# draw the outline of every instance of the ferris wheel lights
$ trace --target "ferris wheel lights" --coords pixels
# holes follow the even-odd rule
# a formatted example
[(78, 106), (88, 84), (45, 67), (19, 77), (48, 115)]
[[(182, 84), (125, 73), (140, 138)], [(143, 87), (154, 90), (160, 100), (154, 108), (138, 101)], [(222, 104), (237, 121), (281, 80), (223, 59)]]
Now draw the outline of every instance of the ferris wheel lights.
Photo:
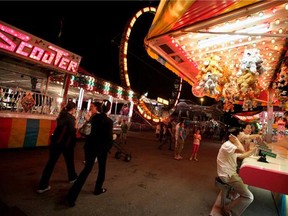
[[(143, 14), (148, 12), (151, 13), (155, 14), (156, 12), (156, 8), (154, 7), (146, 7), (141, 10), (137, 12), (135, 16), (132, 17), (123, 35), (124, 37), (121, 42), (119, 53), (121, 57), (120, 58), (120, 63), (119, 61), (120, 66), (120, 70), (122, 82), (126, 84), (126, 86), (130, 88), (130, 81), (128, 73), (128, 62), (127, 58), (128, 48), (128, 41), (133, 27), (137, 19)], [(161, 121), (161, 118), (159, 118), (151, 113), (144, 102), (142, 101), (143, 99), (143, 94), (142, 96), (139, 100), (139, 104), (137, 107), (141, 115), (145, 118), (152, 121), (157, 122)], [(181, 91), (182, 83), (182, 78), (181, 80), (181, 84), (179, 89), (178, 90), (177, 100), (175, 100), (175, 102), (174, 106), (176, 105), (178, 100), (179, 100)], [(172, 40), (172, 43), (175, 43), (177, 47), (181, 48), (175, 40)], [(131, 95), (134, 95), (133, 91), (131, 91)], [(184, 47), (182, 50), (183, 53), (183, 49), (186, 49)]]

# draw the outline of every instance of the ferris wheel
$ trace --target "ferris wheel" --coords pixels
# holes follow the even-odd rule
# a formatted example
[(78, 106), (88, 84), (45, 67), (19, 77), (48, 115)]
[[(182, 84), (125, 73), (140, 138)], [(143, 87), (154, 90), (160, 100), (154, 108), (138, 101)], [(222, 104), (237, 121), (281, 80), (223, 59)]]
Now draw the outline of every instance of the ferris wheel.
[[(128, 48), (130, 36), (133, 28), (138, 19), (144, 14), (149, 13), (155, 15), (156, 11), (156, 7), (146, 7), (136, 12), (127, 23), (122, 35), (119, 48), (119, 64), (121, 84), (131, 90), (131, 84), (128, 71), (128, 63), (129, 59), (127, 58), (128, 52)], [(137, 107), (141, 115), (146, 119), (156, 123), (162, 121), (163, 117), (152, 112), (151, 108), (147, 106), (147, 99), (145, 95), (141, 95)], [(172, 90), (171, 110), (173, 110), (177, 104), (180, 97), (182, 86), (182, 79), (178, 77), (174, 82), (173, 91)]]

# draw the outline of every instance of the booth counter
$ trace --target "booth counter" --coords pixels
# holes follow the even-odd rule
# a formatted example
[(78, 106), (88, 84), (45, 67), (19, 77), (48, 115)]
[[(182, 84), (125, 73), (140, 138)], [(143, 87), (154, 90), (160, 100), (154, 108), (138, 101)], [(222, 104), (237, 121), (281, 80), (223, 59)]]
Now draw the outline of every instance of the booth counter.
[(280, 216), (286, 216), (288, 211), (287, 199), (288, 195), (288, 142), (287, 144), (288, 138), (287, 136), (281, 140), (277, 142), (268, 144), (271, 153), (276, 154), (275, 158), (267, 156), (267, 162), (262, 162), (258, 161), (260, 156), (251, 156), (244, 159), (242, 164), (240, 168), (239, 174), (243, 180), (245, 184), (246, 184), (271, 191), (274, 199), (277, 206), (278, 210)]
[(49, 138), (56, 126), (56, 116), (53, 116), (22, 113), (0, 113), (0, 149), (17, 148), (26, 148), (42, 146), (49, 146)]

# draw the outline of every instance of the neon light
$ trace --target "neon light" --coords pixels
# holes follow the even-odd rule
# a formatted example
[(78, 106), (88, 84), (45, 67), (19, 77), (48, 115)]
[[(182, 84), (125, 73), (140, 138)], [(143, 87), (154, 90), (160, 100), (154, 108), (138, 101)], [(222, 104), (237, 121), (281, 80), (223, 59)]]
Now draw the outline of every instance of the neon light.
[(16, 53), (17, 53), (24, 56), (28, 56), (30, 54), (26, 52), (24, 50), (25, 47), (30, 48), (32, 48), (32, 45), (26, 42), (24, 42), (22, 41), (18, 47), (16, 51)]
[(3, 34), (0, 32), (0, 38), (8, 44), (9, 45), (6, 45), (0, 42), (0, 48), (5, 49), (3, 50), (7, 50), (13, 52), (15, 50), (16, 46), (17, 45), (10, 40)]
[(42, 49), (38, 47), (34, 47), (29, 57), (31, 58), (39, 61), (41, 59), (41, 55), (42, 57), (44, 52), (46, 52)]
[(67, 69), (67, 66), (69, 62), (69, 59), (65, 58), (62, 58), (59, 64), (59, 68), (61, 68), (65, 70)]
[(43, 40), (27, 33), (22, 32), (14, 27), (4, 24), (0, 22), (0, 49), (8, 53), (21, 58), (42, 64), (49, 67), (74, 74), (78, 72), (78, 68), (80, 64), (81, 57), (77, 55), (62, 49)]
[(55, 54), (53, 53), (45, 53), (42, 59), (42, 62), (49, 64), (51, 64), (51, 63), (53, 60), (55, 56)]
[(48, 46), (49, 49), (53, 50), (57, 53), (56, 56), (55, 60), (54, 65), (57, 65), (59, 62), (63, 54), (65, 56), (69, 56), (69, 55), (68, 53), (57, 48), (53, 46)]
[(2, 25), (0, 22), (0, 30), (9, 34), (20, 39), (24, 41), (29, 41), (31, 39), (28, 35), (22, 34), (22, 33), (12, 29), (13, 28), (6, 27), (8, 26)]
[[(128, 25), (125, 30), (125, 37), (123, 37), (121, 43), (122, 45), (120, 49), (121, 56), (120, 63), (120, 71), (122, 76), (121, 78), (128, 88), (130, 88), (130, 81), (128, 71), (127, 55), (128, 49), (128, 41), (133, 27), (138, 18), (145, 13), (149, 12), (150, 13), (156, 13), (156, 8), (154, 7), (147, 7), (137, 12), (135, 16), (132, 17)], [(159, 122), (163, 119), (156, 117), (158, 116), (154, 116), (153, 119), (151, 117), (152, 114), (146, 106), (140, 99), (140, 103), (142, 102), (141, 106), (138, 105), (137, 107), (141, 115), (145, 118), (151, 120), (151, 118), (154, 122)], [(181, 78), (180, 84), (180, 88), (178, 89), (178, 93), (177, 98), (175, 101), (174, 105), (175, 107), (180, 97), (181, 90), (182, 84), (182, 80)], [(133, 93), (129, 93), (128, 95), (129, 99), (133, 97)], [(195, 64), (194, 62), (191, 63)]]

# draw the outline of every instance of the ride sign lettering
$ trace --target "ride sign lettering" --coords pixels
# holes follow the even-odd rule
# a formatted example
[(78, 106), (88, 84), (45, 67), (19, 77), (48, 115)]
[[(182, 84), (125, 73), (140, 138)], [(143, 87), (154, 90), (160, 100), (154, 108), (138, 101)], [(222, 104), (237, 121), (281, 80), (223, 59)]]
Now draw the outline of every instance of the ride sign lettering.
[(3, 51), (17, 57), (23, 58), (30, 61), (35, 62), (44, 66), (59, 70), (63, 72), (73, 74), (77, 74), (81, 59), (81, 57), (75, 54), (65, 50), (53, 44), (22, 31), (0, 21), (0, 51)]

